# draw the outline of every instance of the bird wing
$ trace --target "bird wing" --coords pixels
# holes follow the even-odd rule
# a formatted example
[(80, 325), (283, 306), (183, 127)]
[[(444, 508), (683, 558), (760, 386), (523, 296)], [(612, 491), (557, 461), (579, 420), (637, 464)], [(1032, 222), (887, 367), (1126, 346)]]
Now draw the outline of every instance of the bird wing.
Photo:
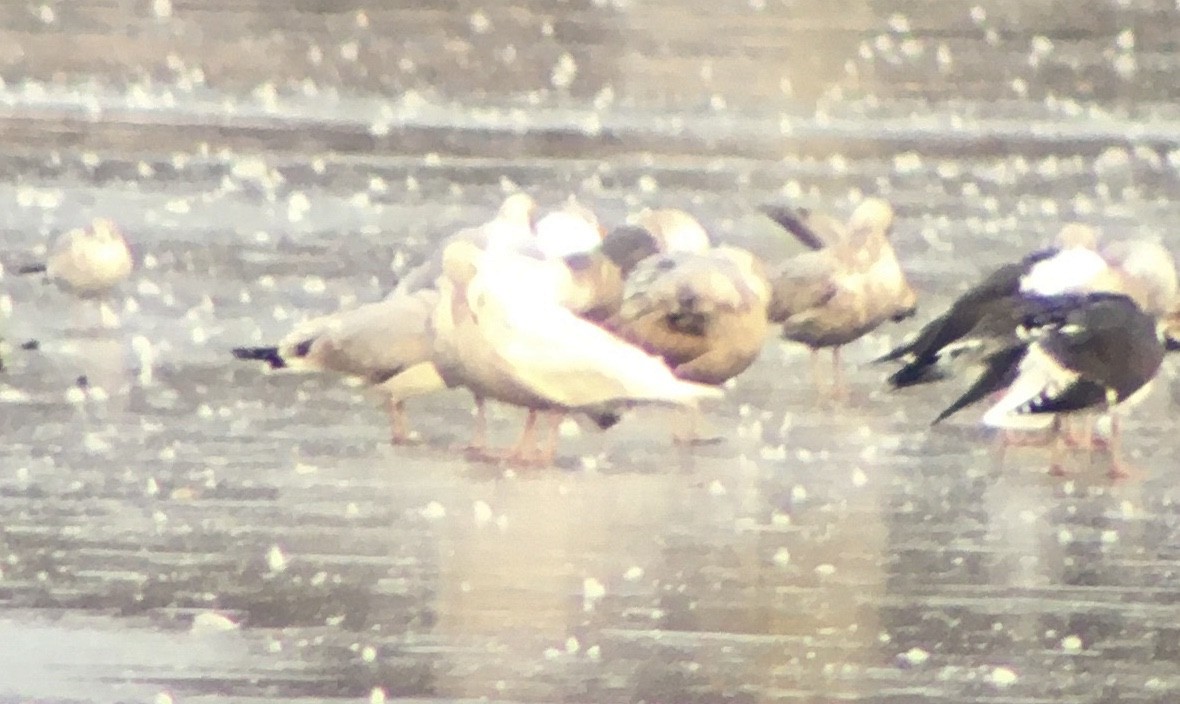
[(417, 293), (393, 297), (333, 314), (316, 320), (314, 333), (290, 336), (280, 349), (291, 350), (290, 356), (302, 356), (309, 364), (319, 369), (362, 377), (373, 383), (381, 383), (412, 365), (430, 360), (432, 342), (428, 327), (431, 313), (439, 297), (435, 290), (422, 290)]
[[(1075, 410), (1078, 397), (1073, 388), (1081, 381), (1077, 373), (1062, 366), (1038, 344), (1033, 343), (1027, 346), (1025, 353), (1013, 370), (1009, 369), (1008, 383), (1002, 397), (984, 414), (983, 423), (989, 427), (1008, 428), (1021, 428), (1027, 426), (1027, 422), (1022, 422), (1019, 417), (1052, 412), (1059, 400), (1071, 410)], [(997, 384), (994, 390), (1004, 389), (1005, 384)]]
[(1153, 378), (1163, 358), (1164, 347), (1157, 334), (1155, 319), (1141, 310), (1129, 297), (1118, 294), (1097, 293), (1079, 297), (1070, 297), (1073, 307), (1065, 310), (1050, 323), (1032, 334), (1039, 335), (1038, 344), (1060, 364), (1104, 389), (1113, 390), (1121, 401)]
[(1076, 411), (1109, 403), (1112, 391), (1120, 401), (1146, 384), (1155, 375), (1163, 356), (1163, 347), (1156, 335), (1154, 320), (1140, 311), (1128, 297), (1119, 294), (1093, 293), (1056, 296), (1031, 300), (1032, 309), (1018, 332), (1028, 340), (1028, 350), (1007, 392), (985, 415), (984, 423), (996, 427), (1013, 427), (1018, 416)]
[(539, 397), (569, 409), (625, 400), (690, 403), (698, 398), (718, 396), (720, 390), (676, 379), (663, 361), (618, 338), (600, 327), (578, 317), (565, 308), (540, 298), (509, 295), (490, 289), (482, 311), (477, 314), (481, 328), (505, 365), (504, 371)]
[(944, 314), (932, 320), (918, 332), (915, 337), (873, 361), (880, 362), (897, 360), (908, 355), (916, 360), (933, 361), (944, 348), (968, 335), (999, 302), (1007, 299), (1011, 300), (1019, 293), (1021, 277), (1028, 268), (1024, 261), (1001, 266), (955, 300)]
[(629, 342), (663, 358), (673, 368), (697, 358), (709, 351), (708, 332), (716, 316), (729, 314), (745, 304), (739, 286), (731, 279), (732, 269), (704, 254), (679, 252), (652, 256), (639, 263), (625, 282), (622, 302), (616, 315), (607, 321), (606, 326)]
[(777, 323), (811, 309), (821, 307), (833, 298), (839, 291), (837, 280), (840, 270), (839, 263), (829, 251), (804, 252), (787, 260), (770, 276), (771, 297), (768, 313), (770, 320)]
[(1025, 345), (1015, 345), (990, 355), (985, 361), (984, 370), (972, 385), (955, 401), (936, 416), (931, 425), (936, 424), (962, 409), (1012, 384), (1018, 373), (1020, 364), (1027, 351)]

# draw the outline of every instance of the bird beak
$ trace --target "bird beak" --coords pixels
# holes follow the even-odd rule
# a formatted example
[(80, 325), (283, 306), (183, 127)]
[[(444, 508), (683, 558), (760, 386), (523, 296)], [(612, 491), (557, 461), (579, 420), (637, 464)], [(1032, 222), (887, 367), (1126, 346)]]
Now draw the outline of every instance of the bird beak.
[(594, 264), (594, 259), (590, 253), (576, 253), (564, 257), (565, 264), (573, 271), (581, 272), (590, 268)]
[(893, 315), (891, 319), (894, 323), (899, 323), (916, 315), (917, 308), (916, 304), (911, 306)]

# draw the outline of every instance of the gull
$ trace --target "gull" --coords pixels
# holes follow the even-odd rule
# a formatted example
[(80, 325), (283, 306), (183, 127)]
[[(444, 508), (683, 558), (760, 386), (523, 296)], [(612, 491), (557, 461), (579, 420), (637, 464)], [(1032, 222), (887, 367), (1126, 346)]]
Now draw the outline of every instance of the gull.
[(833, 392), (843, 393), (840, 351), (843, 346), (863, 336), (888, 320), (898, 321), (912, 315), (916, 305), (916, 295), (905, 277), (889, 239), (895, 212), (885, 200), (869, 197), (857, 207), (845, 225), (829, 217), (783, 208), (766, 208), (767, 214), (811, 249), (780, 264), (769, 276), (772, 289), (769, 317), (772, 323), (782, 323), (782, 338), (803, 343), (811, 349), (813, 370), (818, 383), (818, 354), (820, 349), (831, 348), (834, 372)]
[(1059, 232), (1052, 247), (1029, 254), (1022, 259), (999, 267), (954, 301), (947, 311), (924, 326), (914, 338), (875, 361), (902, 361), (904, 365), (887, 379), (896, 389), (944, 377), (943, 361), (965, 355), (969, 359), (978, 359), (1007, 344), (1014, 334), (1032, 300), (1042, 296), (1101, 291), (1126, 293), (1149, 315), (1162, 317), (1173, 309), (1177, 295), (1177, 278), (1174, 260), (1165, 248), (1154, 242), (1139, 240), (1116, 242), (1099, 249), (1097, 231), (1078, 223), (1069, 223)]
[[(746, 250), (730, 246), (713, 246), (705, 229), (691, 215), (679, 210), (645, 210), (637, 219), (639, 227), (649, 235), (646, 242), (640, 233), (630, 229), (610, 234), (603, 245), (615, 262), (627, 268), (619, 308), (603, 323), (610, 330), (665, 362), (677, 378), (717, 387), (746, 370), (757, 359), (765, 342), (770, 289), (761, 263)], [(695, 414), (687, 435), (676, 439), (695, 443)], [(631, 263), (654, 245), (658, 252)]]
[(984, 425), (1007, 430), (1052, 427), (1059, 441), (1055, 445), (1050, 472), (1062, 475), (1060, 429), (1063, 416), (1096, 410), (1112, 414), (1109, 475), (1116, 478), (1128, 475), (1119, 454), (1120, 432), (1119, 414), (1145, 398), (1160, 367), (1165, 351), (1155, 317), (1142, 310), (1130, 297), (1118, 293), (1100, 292), (1038, 297), (1020, 325), (1016, 341), (989, 354), (984, 361), (984, 371), (962, 396), (938, 415), (933, 423), (938, 423), (967, 406), (995, 393), (1000, 395), (983, 417)]
[(663, 358), (678, 377), (707, 384), (721, 384), (748, 368), (760, 353), (767, 328), (766, 310), (771, 293), (760, 263), (748, 251), (732, 246), (712, 246), (704, 229), (686, 213), (676, 210), (649, 211), (639, 219), (653, 234), (660, 252), (639, 261), (626, 278), (623, 300), (618, 313), (608, 321), (608, 327), (626, 339)]
[[(45, 262), (25, 266), (18, 269), (19, 274), (44, 273), (48, 279), (63, 290), (83, 298), (101, 298), (129, 277), (133, 267), (132, 256), (125, 239), (114, 222), (105, 218), (95, 218), (87, 228), (75, 228), (64, 233), (52, 245)], [(100, 304), (100, 314), (104, 327), (115, 327), (118, 323), (117, 316), (104, 304)]]
[(528, 409), (528, 419), (520, 439), (507, 455), (508, 460), (524, 463), (552, 461), (556, 437), (543, 449), (536, 448), (535, 426), (538, 413), (586, 412), (605, 427), (617, 420), (617, 410), (638, 403), (662, 403), (692, 407), (701, 399), (720, 397), (720, 389), (677, 379), (660, 358), (650, 355), (580, 316), (561, 303), (571, 284), (570, 271), (559, 261), (506, 250), (482, 250), (469, 242), (459, 241), (449, 244), (444, 253), (444, 274), (440, 281), (441, 298), (432, 320), (435, 337), (435, 363), (448, 386), (463, 385), (478, 396), (492, 398)]
[[(326, 315), (301, 324), (274, 346), (236, 348), (231, 351), (239, 359), (266, 361), (270, 367), (336, 373), (360, 380), (385, 395), (393, 445), (411, 441), (405, 410), (405, 400), (447, 388), (433, 362), (433, 333), (430, 320), (440, 297), (437, 282), (442, 270), (442, 247), (430, 257), (406, 275), (385, 299)], [(528, 194), (518, 193), (507, 196), (493, 219), (480, 226), (462, 229), (446, 242), (464, 241), (480, 248), (517, 248), (530, 238), (537, 205)], [(486, 432), (486, 417), (482, 398), (476, 396), (477, 424), (473, 445), (482, 446)]]
[(266, 361), (270, 367), (336, 373), (356, 378), (377, 389), (385, 396), (390, 422), (392, 444), (405, 444), (411, 440), (405, 413), (405, 400), (446, 388), (431, 362), (431, 337), (428, 326), (429, 318), (439, 298), (437, 290), (422, 289), (412, 293), (395, 295), (382, 300), (316, 318), (301, 324), (275, 346), (233, 348), (232, 353), (239, 359)]

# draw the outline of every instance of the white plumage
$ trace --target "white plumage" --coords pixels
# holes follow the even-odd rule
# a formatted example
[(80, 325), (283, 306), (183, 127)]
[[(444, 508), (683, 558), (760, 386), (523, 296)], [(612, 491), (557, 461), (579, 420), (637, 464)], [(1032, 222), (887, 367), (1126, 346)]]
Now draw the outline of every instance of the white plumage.
[(94, 220), (89, 228), (72, 230), (62, 235), (54, 244), (46, 261), (45, 271), (48, 277), (62, 288), (84, 297), (95, 296), (106, 293), (128, 277), (133, 267), (131, 253), (123, 237), (113, 222), (102, 217)]
[(1100, 254), (1090, 249), (1075, 247), (1062, 250), (1050, 258), (1037, 262), (1021, 280), (1020, 289), (1022, 293), (1049, 296), (1053, 296), (1083, 291), (1112, 290), (1102, 284), (1102, 276), (1108, 273), (1110, 267)]
[(1054, 398), (1080, 378), (1077, 373), (1064, 367), (1039, 347), (1033, 343), (1019, 366), (1017, 377), (985, 414), (982, 421), (988, 427), (1016, 430), (1039, 430), (1049, 428), (1054, 420), (1052, 414), (1027, 413), (1029, 404), (1043, 399)]

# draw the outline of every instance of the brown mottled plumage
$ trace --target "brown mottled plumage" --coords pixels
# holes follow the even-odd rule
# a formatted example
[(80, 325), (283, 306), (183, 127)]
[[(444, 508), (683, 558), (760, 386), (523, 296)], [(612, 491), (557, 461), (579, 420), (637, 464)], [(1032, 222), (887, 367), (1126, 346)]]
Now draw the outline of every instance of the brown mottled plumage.
[(650, 211), (639, 219), (666, 251), (641, 261), (626, 279), (622, 308), (606, 325), (622, 336), (665, 360), (679, 377), (709, 384), (721, 384), (748, 368), (760, 353), (767, 329), (766, 310), (771, 294), (761, 265), (748, 251), (728, 246), (709, 248), (705, 230), (683, 210)]
[(861, 337), (887, 320), (908, 317), (915, 309), (916, 295), (907, 282), (888, 238), (894, 215), (891, 206), (881, 199), (869, 198), (856, 209), (847, 225), (842, 227), (833, 220), (805, 214), (790, 216), (791, 211), (777, 209), (767, 213), (812, 249), (781, 264), (770, 276), (772, 292), (769, 314), (771, 322), (782, 324), (782, 337), (806, 344), (815, 355), (820, 348), (831, 347), (839, 387), (839, 348)]

